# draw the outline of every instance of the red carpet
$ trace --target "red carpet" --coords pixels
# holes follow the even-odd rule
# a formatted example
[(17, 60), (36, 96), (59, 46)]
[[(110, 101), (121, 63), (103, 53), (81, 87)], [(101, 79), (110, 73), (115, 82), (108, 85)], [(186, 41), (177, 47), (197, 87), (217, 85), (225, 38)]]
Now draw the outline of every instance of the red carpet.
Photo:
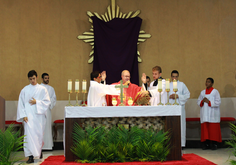
[(158, 162), (134, 162), (116, 163), (87, 163), (85, 164), (81, 163), (69, 162), (65, 162), (65, 157), (60, 155), (61, 156), (50, 156), (46, 159), (44, 161), (41, 165), (216, 165), (216, 164), (205, 159), (197, 155), (193, 154), (183, 154), (182, 159), (181, 161), (174, 161)]

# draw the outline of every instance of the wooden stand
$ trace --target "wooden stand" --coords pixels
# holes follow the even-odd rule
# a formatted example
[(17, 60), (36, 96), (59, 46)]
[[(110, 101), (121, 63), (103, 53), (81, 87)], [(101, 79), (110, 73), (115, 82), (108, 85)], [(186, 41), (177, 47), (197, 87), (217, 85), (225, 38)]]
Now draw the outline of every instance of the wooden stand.
[(5, 130), (5, 99), (4, 98), (0, 96), (0, 129)]

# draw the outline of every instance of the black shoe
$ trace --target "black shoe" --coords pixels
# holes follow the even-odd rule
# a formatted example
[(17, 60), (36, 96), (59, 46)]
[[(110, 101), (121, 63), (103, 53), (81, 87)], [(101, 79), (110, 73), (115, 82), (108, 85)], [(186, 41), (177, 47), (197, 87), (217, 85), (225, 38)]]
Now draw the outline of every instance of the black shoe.
[(29, 156), (29, 158), (26, 162), (27, 164), (34, 163), (34, 158), (31, 154), (31, 156)]
[(42, 150), (41, 152), (40, 159), (44, 158), (43, 157)]
[(217, 148), (217, 144), (212, 144), (211, 149), (213, 150), (217, 150), (218, 146)]
[(210, 148), (209, 144), (208, 144), (205, 142), (203, 142), (202, 145), (202, 150), (206, 150)]

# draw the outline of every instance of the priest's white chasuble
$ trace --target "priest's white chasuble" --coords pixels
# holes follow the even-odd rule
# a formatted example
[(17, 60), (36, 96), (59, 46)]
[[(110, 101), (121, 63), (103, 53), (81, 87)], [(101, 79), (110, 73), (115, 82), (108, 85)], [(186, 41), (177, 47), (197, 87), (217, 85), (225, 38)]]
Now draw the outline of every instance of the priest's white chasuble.
[(89, 106), (93, 106), (97, 107), (102, 106), (106, 106), (107, 104), (105, 96), (108, 94), (109, 95), (119, 95), (120, 91), (115, 88), (115, 85), (107, 85), (101, 84), (95, 81), (90, 81), (90, 85), (87, 100), (87, 105)]
[(52, 150), (53, 145), (52, 128), (52, 118), (51, 111), (56, 104), (56, 96), (54, 88), (51, 86), (50, 85), (41, 83), (40, 85), (44, 86), (47, 90), (50, 98), (51, 103), (47, 111), (46, 118), (46, 123), (44, 135), (44, 144), (43, 149), (46, 150)]
[[(19, 122), (23, 122), (24, 126), (24, 135), (26, 135), (24, 141), (24, 149), (25, 157), (31, 156), (32, 155), (35, 157), (40, 157), (42, 148), (43, 146), (43, 137), (46, 121), (46, 115), (48, 108), (50, 105), (50, 100), (49, 95), (46, 88), (38, 84), (36, 85), (31, 85), (31, 84), (26, 86), (21, 90), (18, 103), (17, 114), (17, 121)], [(32, 105), (28, 102), (33, 98), (36, 100), (36, 104)], [(25, 117), (29, 118), (27, 123), (23, 121), (24, 116)]]
[[(188, 89), (184, 83), (179, 81), (177, 81), (177, 85), (178, 91), (176, 93), (178, 95), (178, 99), (177, 97), (176, 101), (180, 106), (181, 104), (181, 146), (184, 147), (185, 147), (186, 141), (186, 117), (185, 108), (185, 104), (190, 97), (190, 93)], [(173, 90), (173, 82), (170, 82), (170, 90), (169, 95), (171, 95), (175, 93), (174, 91)], [(175, 101), (175, 99), (169, 99), (169, 101), (172, 105)]]

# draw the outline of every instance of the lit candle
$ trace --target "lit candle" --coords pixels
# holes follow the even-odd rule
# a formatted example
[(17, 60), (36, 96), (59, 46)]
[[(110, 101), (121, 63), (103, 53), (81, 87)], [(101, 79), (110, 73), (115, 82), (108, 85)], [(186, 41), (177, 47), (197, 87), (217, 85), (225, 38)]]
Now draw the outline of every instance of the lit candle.
[(166, 79), (166, 90), (170, 89), (170, 79)]
[(86, 87), (87, 83), (86, 80), (83, 80), (82, 85), (82, 90), (85, 91), (86, 91)]
[(70, 78), (68, 81), (68, 92), (71, 92), (72, 90), (72, 80)]
[(158, 79), (158, 90), (162, 90), (162, 79)]
[(177, 82), (174, 78), (173, 83), (173, 89), (178, 89), (177, 84)]
[(75, 91), (78, 92), (79, 90), (79, 79), (76, 79), (75, 84)]

